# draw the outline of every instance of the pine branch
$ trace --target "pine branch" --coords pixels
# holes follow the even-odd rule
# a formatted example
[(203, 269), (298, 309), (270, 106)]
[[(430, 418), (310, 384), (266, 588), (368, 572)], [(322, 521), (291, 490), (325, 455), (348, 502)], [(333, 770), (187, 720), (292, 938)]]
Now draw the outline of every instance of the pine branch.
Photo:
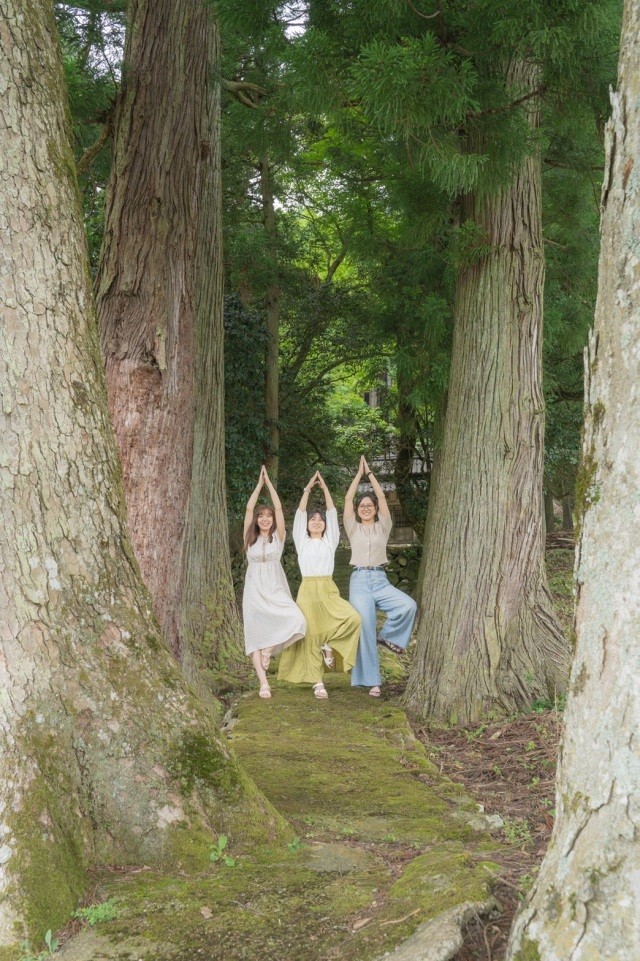
[(258, 109), (262, 98), (267, 95), (267, 91), (257, 85), (247, 81), (238, 81), (223, 79), (222, 84), (225, 89), (237, 100), (244, 105), (253, 109)]
[(127, 0), (66, 0), (68, 6), (81, 10), (94, 13), (126, 13), (128, 5)]
[(524, 95), (509, 103), (498, 107), (476, 112), (469, 112), (466, 119), (475, 119), (479, 117), (497, 114), (511, 109), (531, 99), (542, 96), (546, 91), (546, 85), (540, 87)]

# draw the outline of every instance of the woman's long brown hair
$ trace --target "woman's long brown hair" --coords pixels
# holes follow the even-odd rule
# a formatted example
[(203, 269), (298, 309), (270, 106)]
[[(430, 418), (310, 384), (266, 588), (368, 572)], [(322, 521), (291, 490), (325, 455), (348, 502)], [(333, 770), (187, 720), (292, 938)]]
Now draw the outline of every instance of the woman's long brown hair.
[(245, 538), (244, 547), (245, 552), (256, 543), (260, 532), (257, 522), (259, 516), (264, 513), (270, 514), (272, 521), (271, 527), (269, 531), (269, 542), (271, 542), (276, 528), (276, 523), (275, 510), (270, 505), (259, 505), (254, 510), (252, 522)]

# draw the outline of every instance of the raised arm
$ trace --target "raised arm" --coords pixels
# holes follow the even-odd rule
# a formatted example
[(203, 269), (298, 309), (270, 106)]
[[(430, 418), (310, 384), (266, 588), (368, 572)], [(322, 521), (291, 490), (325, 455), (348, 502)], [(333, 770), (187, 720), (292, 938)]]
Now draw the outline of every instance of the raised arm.
[(317, 480), (324, 494), (325, 500), (326, 510), (333, 510), (335, 507), (332, 497), (322, 475), (318, 471), (316, 475)]
[(261, 490), (265, 482), (263, 474), (264, 470), (262, 466), (260, 473), (258, 482), (247, 503), (245, 511), (243, 534), (245, 539), (252, 522), (253, 515), (258, 499)]
[(268, 475), (265, 467), (263, 467), (265, 482), (271, 498), (275, 512), (276, 522), (276, 531), (281, 541), (284, 541), (286, 531), (284, 517), (281, 503), (276, 490)]
[(378, 514), (387, 517), (391, 517), (390, 512), (383, 489), (370, 469), (367, 461), (363, 458), (364, 461), (365, 473), (378, 499)]
[(307, 507), (308, 499), (310, 491), (318, 480), (319, 472), (316, 472), (304, 488), (299, 505), (298, 510), (302, 511), (306, 511)]
[(360, 462), (358, 470), (349, 488), (345, 497), (344, 512), (344, 518), (346, 522), (354, 518), (354, 513), (353, 501), (359, 484), (365, 471), (365, 462), (363, 454), (360, 459)]

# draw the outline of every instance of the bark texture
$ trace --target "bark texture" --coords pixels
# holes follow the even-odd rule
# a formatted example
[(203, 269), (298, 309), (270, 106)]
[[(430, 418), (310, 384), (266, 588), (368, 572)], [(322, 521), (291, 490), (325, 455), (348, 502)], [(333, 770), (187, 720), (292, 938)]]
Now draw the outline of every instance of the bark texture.
[(113, 165), (106, 203), (104, 240), (96, 288), (102, 351), (106, 368), (110, 411), (121, 455), (132, 543), (166, 640), (183, 661), (190, 680), (202, 682), (201, 665), (207, 672), (241, 655), (239, 622), (233, 599), (228, 544), (224, 464), (223, 367), (223, 326), (219, 122), (219, 86), (211, 81), (220, 57), (216, 22), (202, 0), (131, 0), (122, 89), (116, 113)]
[(507, 956), (513, 961), (534, 958), (543, 961), (636, 961), (640, 946), (640, 605), (640, 538), (638, 531), (640, 500), (640, 225), (638, 202), (640, 187), (640, 2), (625, 3), (617, 95), (612, 95), (613, 115), (608, 124), (598, 294), (594, 327), (586, 354), (586, 419), (576, 515), (582, 518), (576, 569), (577, 588), (576, 647), (558, 773), (555, 829), (532, 895), (515, 923)]
[[(460, 724), (475, 723), (488, 709), (511, 713), (537, 698), (557, 694), (563, 689), (569, 669), (569, 649), (554, 613), (545, 575), (542, 500), (544, 413), (541, 365), (544, 262), (541, 232), (540, 159), (532, 155), (519, 167), (510, 186), (495, 195), (465, 199), (462, 221), (471, 219), (481, 228), (482, 246), (472, 263), (460, 268), (455, 301), (453, 351), (442, 454), (427, 513), (422, 611), (418, 633), (418, 648), (407, 690), (408, 705), (421, 714)], [(518, 60), (509, 67), (507, 83), (521, 94), (536, 88), (536, 66)], [(529, 106), (531, 123), (537, 123), (537, 116)]]
[(277, 233), (274, 200), (269, 159), (266, 155), (260, 160), (260, 180), (267, 255), (270, 277), (265, 294), (265, 301), (267, 324), (267, 342), (265, 372), (265, 410), (267, 434), (267, 443), (265, 453), (265, 462), (273, 482), (277, 482), (279, 466), (280, 431), (279, 418), (279, 347), (281, 291), (278, 275)]
[(0, 956), (17, 957), (7, 946), (27, 935), (34, 940), (65, 922), (83, 890), (87, 864), (205, 865), (212, 837), (223, 830), (234, 831), (271, 810), (237, 766), (204, 709), (187, 686), (158, 629), (125, 528), (125, 506), (117, 452), (110, 426), (79, 197), (67, 126), (63, 76), (51, 0), (0, 0), (0, 307), (3, 320), (0, 353), (0, 517), (0, 920)]

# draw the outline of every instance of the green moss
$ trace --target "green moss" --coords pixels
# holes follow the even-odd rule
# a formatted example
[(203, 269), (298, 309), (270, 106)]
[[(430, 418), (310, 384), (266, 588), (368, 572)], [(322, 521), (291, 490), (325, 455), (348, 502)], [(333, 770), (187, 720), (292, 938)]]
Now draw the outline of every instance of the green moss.
[(59, 732), (56, 736), (43, 730), (31, 714), (25, 720), (17, 738), (20, 754), (33, 760), (31, 781), (24, 791), (20, 808), (5, 817), (11, 832), (6, 841), (13, 849), (13, 857), (17, 872), (16, 883), (26, 928), (16, 933), (19, 939), (27, 938), (34, 944), (41, 944), (47, 929), (55, 930), (64, 924), (75, 907), (86, 883), (85, 842), (83, 835), (86, 826), (76, 812), (78, 786), (73, 780), (65, 754), (66, 740)]
[[(84, 959), (119, 957), (119, 951), (147, 961), (188, 961), (201, 956), (211, 961), (241, 961), (249, 956), (270, 961), (318, 961), (332, 955), (344, 961), (372, 961), (408, 937), (420, 923), (463, 901), (486, 901), (499, 868), (490, 861), (499, 844), (487, 836), (472, 831), (460, 816), (462, 788), (443, 777), (411, 733), (404, 711), (386, 701), (372, 702), (366, 691), (351, 690), (347, 678), (331, 675), (326, 679), (330, 701), (318, 703), (307, 688), (274, 686), (271, 702), (252, 697), (239, 700), (231, 744), (267, 801), (262, 800), (241, 768), (235, 769), (240, 783), (233, 803), (220, 808), (220, 820), (198, 838), (183, 823), (169, 831), (166, 874), (144, 872), (123, 880), (105, 879), (105, 896), (118, 896), (119, 917), (97, 928), (103, 939), (99, 946), (88, 939)], [(174, 772), (188, 797), (196, 784), (219, 788), (220, 762), (209, 746), (187, 729), (175, 750)], [(218, 833), (227, 834), (235, 866), (208, 862), (210, 846)], [(303, 845), (286, 846), (295, 834), (277, 813), (277, 807), (289, 818)], [(262, 803), (262, 816), (250, 817)]]
[(538, 945), (537, 943), (528, 938), (525, 938), (520, 948), (513, 956), (513, 961), (541, 961), (541, 957)]
[(601, 401), (597, 401), (592, 408), (592, 417), (594, 429), (598, 429), (602, 422), (603, 421), (606, 410), (605, 406)]
[(198, 731), (184, 730), (181, 740), (176, 746), (167, 766), (172, 776), (180, 782), (184, 794), (189, 797), (195, 788), (212, 790), (223, 796), (230, 797), (239, 784), (236, 765), (220, 751), (212, 741)]
[(591, 452), (583, 456), (577, 475), (575, 493), (575, 514), (577, 526), (581, 528), (582, 520), (587, 509), (597, 503), (600, 498), (600, 488), (596, 481), (598, 464)]

